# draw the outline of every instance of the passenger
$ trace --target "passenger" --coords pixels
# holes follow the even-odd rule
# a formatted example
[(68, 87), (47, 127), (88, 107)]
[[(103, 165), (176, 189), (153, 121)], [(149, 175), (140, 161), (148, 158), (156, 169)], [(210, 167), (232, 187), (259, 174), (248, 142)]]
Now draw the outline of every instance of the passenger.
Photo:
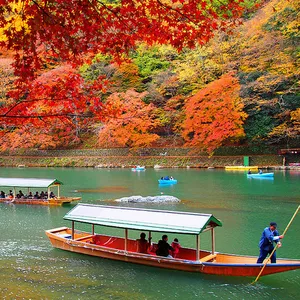
[(34, 196), (34, 199), (40, 199), (40, 197), (38, 191), (37, 191)]
[(0, 196), (0, 198), (6, 198), (5, 195), (4, 191), (1, 191)]
[(259, 173), (260, 174), (264, 173), (263, 172), (260, 168)]
[(151, 238), (149, 238), (149, 242), (145, 239), (146, 235), (143, 231), (140, 235), (140, 239), (137, 239), (137, 252), (142, 253), (148, 254), (148, 250), (150, 245)]
[(50, 198), (55, 198), (55, 195), (51, 190), (50, 194)]
[(171, 175), (170, 178), (170, 180), (173, 180), (174, 179)]
[(31, 193), (30, 191), (27, 197), (29, 199), (33, 199), (32, 191)]
[(42, 199), (45, 199), (45, 194), (43, 190), (40, 195), (41, 200)]
[(170, 179), (169, 176), (165, 176), (164, 179), (165, 180), (169, 180)]
[(249, 174), (251, 174), (251, 170), (249, 168), (248, 173)]
[(159, 240), (157, 247), (158, 247), (156, 253), (158, 256), (162, 256), (170, 258), (172, 258), (169, 251), (174, 251), (174, 248), (169, 245), (167, 241), (168, 241), (168, 237), (167, 235), (163, 235), (161, 240)]
[(174, 250), (172, 252), (173, 257), (175, 258), (177, 257), (180, 250), (181, 246), (177, 238), (175, 238), (171, 245), (171, 248), (172, 246)]

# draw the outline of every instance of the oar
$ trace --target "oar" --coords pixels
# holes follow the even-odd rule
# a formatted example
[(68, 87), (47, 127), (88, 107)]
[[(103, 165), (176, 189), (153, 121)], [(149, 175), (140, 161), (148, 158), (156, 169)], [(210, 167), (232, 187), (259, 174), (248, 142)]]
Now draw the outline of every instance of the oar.
[[(276, 245), (271, 253), (268, 258), (257, 277), (256, 278), (254, 282), (252, 282), (252, 284), (256, 283), (264, 270), (264, 269), (274, 253), (278, 247), (278, 243), (276, 243)], [(299, 205), (291, 219), (285, 229), (282, 235), (284, 236), (297, 214), (300, 208), (300, 205)]]

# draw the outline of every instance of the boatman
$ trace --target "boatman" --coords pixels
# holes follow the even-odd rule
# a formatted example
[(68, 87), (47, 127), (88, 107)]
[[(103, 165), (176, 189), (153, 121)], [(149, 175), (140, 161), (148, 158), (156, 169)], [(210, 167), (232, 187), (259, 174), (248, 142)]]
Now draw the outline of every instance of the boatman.
[[(263, 263), (264, 259), (266, 258), (268, 254), (271, 254), (274, 248), (273, 242), (277, 243), (278, 247), (281, 247), (281, 243), (280, 240), (285, 236), (279, 234), (276, 228), (277, 228), (277, 223), (273, 222), (271, 222), (269, 227), (266, 227), (263, 232), (259, 243), (260, 253), (257, 263)], [(276, 263), (276, 250), (272, 255), (271, 259), (271, 263)]]

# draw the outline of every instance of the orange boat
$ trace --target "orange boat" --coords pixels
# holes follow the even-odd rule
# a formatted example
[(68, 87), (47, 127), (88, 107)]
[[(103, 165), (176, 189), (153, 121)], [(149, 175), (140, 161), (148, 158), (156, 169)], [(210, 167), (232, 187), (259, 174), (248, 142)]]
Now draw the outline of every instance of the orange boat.
[[(74, 201), (77, 201), (81, 199), (81, 197), (64, 197), (60, 196), (60, 187), (63, 183), (55, 179), (28, 178), (0, 178), (0, 187), (12, 188), (12, 194), (3, 198), (0, 198), (0, 203), (24, 204), (35, 205), (50, 205), (59, 206), (64, 204), (68, 204)], [(47, 189), (48, 198), (40, 199), (36, 199), (32, 197), (26, 197), (26, 196), (18, 198), (16, 192), (16, 188), (24, 188), (28, 189), (28, 195), (31, 188), (39, 189), (43, 188)], [(57, 187), (57, 196), (53, 197), (49, 197), (51, 193), (51, 187)]]
[[(113, 206), (105, 206), (85, 204), (79, 204), (65, 215), (64, 219), (72, 221), (72, 228), (63, 227), (47, 230), (46, 234), (54, 247), (68, 251), (122, 261), (164, 268), (208, 274), (232, 276), (257, 276), (264, 264), (256, 264), (257, 257), (228, 254), (223, 254), (215, 251), (215, 228), (223, 224), (211, 214), (205, 214), (132, 208)], [(128, 232), (130, 230), (149, 231), (148, 235), (149, 239), (153, 231), (158, 232), (195, 235), (196, 248), (181, 248), (176, 258), (161, 257), (155, 254), (156, 243), (151, 248), (147, 254), (137, 252), (137, 241), (128, 238)], [(261, 276), (300, 268), (300, 260), (286, 259), (277, 259), (277, 264), (267, 264)], [(94, 233), (97, 225), (124, 229), (124, 237), (113, 236)], [(200, 250), (200, 233), (211, 230), (212, 247), (211, 251)], [(91, 232), (75, 230), (75, 222), (91, 224)]]

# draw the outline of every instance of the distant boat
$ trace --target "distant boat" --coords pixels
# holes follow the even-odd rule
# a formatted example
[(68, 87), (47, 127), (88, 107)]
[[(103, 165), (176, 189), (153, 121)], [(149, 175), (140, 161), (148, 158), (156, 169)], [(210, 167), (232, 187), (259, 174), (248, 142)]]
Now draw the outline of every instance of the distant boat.
[(272, 172), (268, 173), (261, 173), (247, 174), (247, 178), (264, 178), (273, 179), (274, 177), (274, 173)]
[(170, 179), (162, 178), (164, 179), (159, 179), (158, 181), (160, 185), (168, 185), (177, 184), (177, 180), (173, 178), (174, 179)]
[[(77, 201), (81, 199), (81, 197), (68, 197), (60, 196), (60, 187), (63, 183), (55, 179), (33, 178), (0, 178), (0, 187), (8, 187), (12, 188), (11, 195), (6, 195), (5, 198), (0, 198), (0, 203), (26, 204), (29, 205), (44, 205), (59, 206), (64, 204), (68, 204), (74, 201)], [(18, 197), (16, 192), (16, 188), (24, 188), (28, 189), (28, 193), (30, 192), (30, 188), (40, 189), (43, 188), (47, 189), (47, 196), (41, 199), (37, 199), (32, 196), (26, 195), (19, 198)], [(51, 188), (57, 187), (57, 195), (52, 197), (51, 196)]]
[(248, 170), (258, 170), (258, 166), (225, 166), (225, 170), (239, 170), (243, 171)]
[(131, 169), (133, 171), (141, 171), (145, 170), (145, 166), (136, 166)]

